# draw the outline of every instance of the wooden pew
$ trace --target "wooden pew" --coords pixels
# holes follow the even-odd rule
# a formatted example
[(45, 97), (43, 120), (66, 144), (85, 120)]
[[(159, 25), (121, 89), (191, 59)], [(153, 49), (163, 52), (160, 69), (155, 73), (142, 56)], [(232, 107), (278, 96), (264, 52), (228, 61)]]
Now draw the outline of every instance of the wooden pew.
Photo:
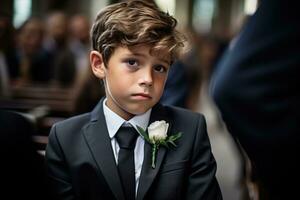
[(55, 113), (59, 113), (63, 115), (70, 115), (74, 112), (75, 108), (76, 98), (76, 91), (72, 88), (64, 88), (53, 86), (48, 87), (44, 86), (36, 86), (31, 85), (27, 86), (16, 86), (11, 88), (11, 97), (4, 99), (0, 99), (0, 108), (3, 108), (24, 111), (28, 111), (40, 106), (45, 106), (49, 107), (49, 111)]

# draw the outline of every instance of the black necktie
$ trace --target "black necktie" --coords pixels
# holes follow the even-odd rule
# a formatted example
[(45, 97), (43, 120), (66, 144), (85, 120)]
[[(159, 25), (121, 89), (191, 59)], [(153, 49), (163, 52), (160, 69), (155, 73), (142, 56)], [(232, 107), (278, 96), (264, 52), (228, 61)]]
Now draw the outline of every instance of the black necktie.
[(118, 143), (120, 148), (118, 156), (118, 168), (119, 174), (122, 184), (125, 197), (126, 200), (134, 200), (135, 198), (135, 172), (134, 155), (134, 151), (136, 140), (138, 136), (138, 134), (134, 128), (133, 127), (129, 127), (121, 126), (116, 135), (116, 139)]

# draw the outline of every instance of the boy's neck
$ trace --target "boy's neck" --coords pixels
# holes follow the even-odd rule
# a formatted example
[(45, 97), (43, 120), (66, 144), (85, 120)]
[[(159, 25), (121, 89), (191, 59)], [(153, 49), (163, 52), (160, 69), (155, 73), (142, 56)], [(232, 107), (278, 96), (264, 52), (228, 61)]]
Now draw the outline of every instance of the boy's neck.
[(109, 110), (117, 115), (126, 121), (128, 121), (137, 115), (135, 115), (124, 110), (124, 109), (117, 107), (119, 108), (115, 108), (115, 107), (110, 105), (107, 100), (107, 98), (104, 103), (105, 103), (106, 106)]
[(125, 121), (129, 122), (131, 125), (135, 126), (137, 125), (145, 129), (147, 128), (150, 118), (152, 110), (153, 109), (150, 109), (144, 113), (140, 115), (135, 115), (131, 118), (127, 120), (123, 118), (112, 110), (106, 105), (106, 100), (104, 100), (103, 105), (103, 111), (105, 116), (106, 122), (112, 131), (113, 129), (121, 123), (121, 125)]

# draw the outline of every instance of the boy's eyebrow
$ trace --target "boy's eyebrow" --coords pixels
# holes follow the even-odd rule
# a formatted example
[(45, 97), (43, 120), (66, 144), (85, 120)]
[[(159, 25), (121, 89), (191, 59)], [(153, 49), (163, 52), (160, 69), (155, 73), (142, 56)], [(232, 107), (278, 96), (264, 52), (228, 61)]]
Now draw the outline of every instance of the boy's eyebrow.
[[(141, 57), (147, 57), (145, 55), (137, 52), (132, 52), (128, 54), (131, 55)], [(158, 59), (168, 65), (170, 65), (170, 62), (168, 60), (161, 58), (158, 57)]]

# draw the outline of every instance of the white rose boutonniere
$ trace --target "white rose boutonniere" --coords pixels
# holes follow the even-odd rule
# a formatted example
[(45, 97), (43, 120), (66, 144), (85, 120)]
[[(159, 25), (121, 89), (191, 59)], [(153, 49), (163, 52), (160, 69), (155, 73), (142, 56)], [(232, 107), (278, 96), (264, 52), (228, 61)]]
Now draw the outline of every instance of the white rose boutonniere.
[(139, 134), (148, 142), (152, 145), (152, 168), (155, 168), (155, 164), (157, 151), (159, 149), (160, 145), (164, 146), (168, 148), (169, 148), (171, 144), (173, 147), (176, 147), (175, 141), (181, 137), (181, 132), (178, 133), (173, 135), (168, 136), (167, 134), (169, 126), (170, 125), (163, 120), (159, 121), (156, 121), (150, 124), (146, 130), (138, 126), (137, 127)]

